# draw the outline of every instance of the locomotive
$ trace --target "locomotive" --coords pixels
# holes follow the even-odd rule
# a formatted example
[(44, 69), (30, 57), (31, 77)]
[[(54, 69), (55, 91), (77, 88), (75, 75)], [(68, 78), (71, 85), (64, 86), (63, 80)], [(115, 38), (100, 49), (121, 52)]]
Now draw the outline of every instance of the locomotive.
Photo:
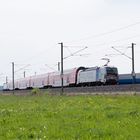
[[(88, 67), (90, 68), (83, 67), (79, 67), (68, 70), (65, 70), (63, 74), (63, 83), (64, 87), (83, 86), (102, 85), (108, 85), (117, 84), (118, 82), (118, 71), (116, 67), (107, 66), (104, 66), (100, 67)], [(15, 80), (14, 84), (15, 90), (20, 89), (25, 89), (40, 88), (61, 87), (61, 74), (58, 70), (57, 72), (53, 72), (39, 75), (33, 76), (28, 77), (16, 80)], [(3, 87), (4, 90), (13, 90), (13, 83), (11, 82), (7, 83), (5, 83)]]
[(108, 85), (117, 84), (118, 82), (118, 71), (116, 67), (102, 66), (104, 67), (98, 67), (86, 68), (85, 70), (79, 71), (77, 78), (77, 85), (79, 85), (79, 84), (83, 86), (84, 85), (90, 86), (93, 85)]

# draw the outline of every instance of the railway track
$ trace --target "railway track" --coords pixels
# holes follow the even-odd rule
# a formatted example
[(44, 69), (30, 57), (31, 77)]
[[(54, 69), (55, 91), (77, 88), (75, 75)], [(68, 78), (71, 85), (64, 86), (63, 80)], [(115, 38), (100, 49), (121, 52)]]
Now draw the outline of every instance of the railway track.
[[(137, 94), (140, 94), (140, 84), (130, 84), (132, 85), (128, 84), (130, 85), (114, 85), (98, 86), (82, 87), (65, 87), (64, 89), (64, 93), (67, 94), (71, 94), (69, 95), (76, 94), (123, 94), (127, 92), (132, 93), (133, 91), (133, 93), (137, 92)], [(60, 94), (61, 92), (61, 88), (50, 88), (48, 89), (40, 89), (42, 93), (45, 92), (47, 92), (51, 94)], [(31, 92), (31, 90), (15, 90), (14, 93), (16, 95), (21, 95), (30, 94)], [(7, 94), (13, 94), (13, 91), (3, 91), (0, 93)]]

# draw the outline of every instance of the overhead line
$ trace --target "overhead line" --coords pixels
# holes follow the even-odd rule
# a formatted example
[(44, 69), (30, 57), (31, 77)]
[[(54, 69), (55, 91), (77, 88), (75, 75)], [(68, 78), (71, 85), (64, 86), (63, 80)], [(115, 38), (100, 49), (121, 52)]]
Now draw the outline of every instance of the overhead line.
[(50, 51), (52, 47), (55, 47), (57, 45), (55, 44), (53, 45), (49, 48), (39, 52), (32, 56), (27, 59), (26, 59), (20, 62), (24, 62), (29, 61), (35, 58), (35, 57), (38, 58), (37, 56), (39, 56), (45, 53), (47, 52), (45, 51)]
[(136, 35), (136, 36), (129, 37), (124, 39), (116, 40), (105, 43), (97, 44), (93, 46), (97, 46), (95, 47), (100, 46), (111, 44), (110, 43), (125, 41), (133, 38), (139, 37), (140, 35)]
[(57, 70), (47, 64), (44, 65), (51, 69), (56, 71)]
[(137, 23), (130, 24), (126, 26), (115, 29), (110, 31), (98, 34), (89, 36), (89, 37), (82, 38), (78, 40), (68, 41), (70, 42), (64, 42), (67, 43), (78, 42), (83, 40), (87, 40), (93, 38), (95, 38), (103, 36), (116, 32), (123, 30), (124, 30), (133, 26), (140, 24), (140, 22), (135, 22)]
[(31, 65), (29, 64), (28, 64), (23, 67), (15, 71), (15, 73), (24, 69), (29, 66)]
[(132, 58), (127, 55), (124, 53), (123, 53), (114, 47), (111, 47), (118, 52), (122, 55), (123, 55), (132, 60)]
[(79, 50), (66, 57), (63, 58), (66, 59), (72, 56), (73, 56), (78, 53), (88, 48), (89, 47), (85, 47), (85, 48)]
[(69, 47), (66, 47), (66, 48), (70, 54), (72, 54), (71, 49), (70, 51)]

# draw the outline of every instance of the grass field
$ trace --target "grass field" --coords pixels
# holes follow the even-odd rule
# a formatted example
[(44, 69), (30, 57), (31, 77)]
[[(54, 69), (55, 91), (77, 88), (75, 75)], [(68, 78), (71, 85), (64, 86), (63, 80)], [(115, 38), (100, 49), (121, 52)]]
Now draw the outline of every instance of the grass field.
[(29, 139), (50, 140), (92, 140), (96, 139), (105, 140), (140, 140), (140, 96), (56, 96), (42, 95), (40, 96), (0, 96), (0, 140), (22, 139), (23, 140)]

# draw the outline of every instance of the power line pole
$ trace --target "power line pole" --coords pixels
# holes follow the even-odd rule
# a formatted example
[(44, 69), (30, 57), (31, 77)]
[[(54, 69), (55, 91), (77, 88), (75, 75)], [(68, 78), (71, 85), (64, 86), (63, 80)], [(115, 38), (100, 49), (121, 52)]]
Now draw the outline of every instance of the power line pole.
[(132, 50), (132, 57), (127, 56), (125, 53), (123, 53), (117, 49), (113, 47), (112, 48), (118, 52), (122, 55), (123, 55), (128, 58), (131, 59), (132, 63), (132, 74), (131, 72), (132, 76), (132, 83), (135, 84), (136, 75), (135, 74), (135, 69), (134, 64), (135, 66), (134, 59), (134, 46), (137, 44), (133, 43), (132, 44), (132, 48), (131, 46)]
[(133, 79), (132, 83), (135, 84), (135, 73), (134, 60), (134, 45), (137, 45), (133, 43), (132, 44), (132, 79)]
[(37, 72), (35, 72), (35, 77), (37, 74)]
[(63, 86), (63, 43), (61, 42), (62, 43), (57, 43), (61, 45), (61, 94), (62, 96), (64, 91)]
[(58, 71), (60, 71), (60, 62), (58, 62)]
[(26, 76), (26, 72), (24, 70), (24, 74), (23, 72), (24, 75), (24, 79)]
[(14, 62), (12, 62), (12, 79), (13, 91), (13, 95), (14, 93), (15, 88), (14, 79)]
[(6, 85), (8, 82), (8, 77), (6, 75)]

